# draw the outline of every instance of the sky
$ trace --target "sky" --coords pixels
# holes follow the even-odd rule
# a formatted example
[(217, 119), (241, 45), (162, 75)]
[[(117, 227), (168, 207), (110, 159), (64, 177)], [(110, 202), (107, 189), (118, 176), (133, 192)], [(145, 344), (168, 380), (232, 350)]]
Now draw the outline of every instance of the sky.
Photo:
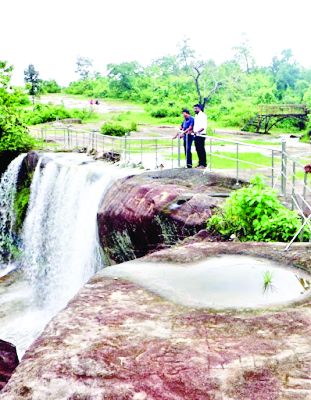
[(311, 54), (310, 47), (311, 31), (310, 26), (311, 0), (220, 0), (109, 0), (12, 0), (1, 2), (0, 11), (1, 16), (0, 33), (0, 59), (5, 60), (14, 65), (13, 84), (23, 84), (23, 71), (30, 64), (34, 64), (42, 79), (55, 79), (64, 86), (76, 78), (75, 65), (78, 56), (92, 58), (95, 70), (104, 73), (106, 64), (137, 60), (144, 65), (163, 55), (177, 53), (177, 44), (189, 37), (191, 45), (203, 59), (214, 59), (218, 64), (233, 57), (232, 47), (241, 43), (243, 33), (248, 37), (257, 65), (268, 65), (273, 57), (286, 48), (291, 48), (297, 61), (306, 67), (311, 67)]

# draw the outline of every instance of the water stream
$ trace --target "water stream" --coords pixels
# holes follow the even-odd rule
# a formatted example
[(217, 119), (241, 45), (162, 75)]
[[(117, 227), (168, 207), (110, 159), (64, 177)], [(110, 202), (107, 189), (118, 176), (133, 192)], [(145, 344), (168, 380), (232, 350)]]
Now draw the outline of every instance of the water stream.
[(4, 269), (7, 271), (12, 268), (11, 262), (12, 258), (12, 251), (15, 241), (13, 229), (15, 221), (14, 201), (16, 192), (16, 187), (19, 171), (25, 155), (23, 153), (13, 160), (6, 171), (3, 175), (0, 182), (0, 276), (4, 273)]
[[(94, 162), (84, 155), (78, 154), (52, 154), (47, 162), (44, 156), (40, 159), (33, 176), (29, 206), (22, 233), (22, 255), (18, 262), (20, 269), (18, 279), (6, 279), (0, 286), (0, 338), (12, 342), (18, 347), (19, 356), (23, 353), (52, 317), (65, 306), (87, 280), (103, 266), (101, 251), (97, 236), (97, 223), (96, 219), (99, 203), (112, 183), (130, 172), (99, 162)], [(11, 187), (10, 195), (5, 195), (10, 199), (15, 190), (16, 179), (12, 176), (6, 185)], [(9, 171), (16, 170), (22, 156), (8, 168), (7, 175), (15, 175)], [(10, 214), (12, 200), (6, 208)], [(8, 224), (9, 217), (3, 223)]]

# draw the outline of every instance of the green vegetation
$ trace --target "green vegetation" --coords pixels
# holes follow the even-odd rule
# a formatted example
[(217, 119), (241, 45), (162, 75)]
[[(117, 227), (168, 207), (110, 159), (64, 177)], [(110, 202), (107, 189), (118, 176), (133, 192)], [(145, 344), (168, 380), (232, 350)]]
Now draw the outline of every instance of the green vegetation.
[(29, 92), (29, 95), (32, 96), (33, 101), (33, 105), (35, 101), (35, 97), (39, 95), (41, 91), (41, 82), (39, 78), (39, 72), (35, 70), (34, 65), (30, 64), (26, 70), (24, 72), (24, 79), (26, 83), (26, 86)]
[(24, 122), (28, 125), (34, 125), (54, 121), (58, 119), (61, 120), (67, 118), (77, 118), (83, 121), (92, 120), (96, 115), (93, 110), (87, 109), (67, 109), (62, 105), (40, 104), (36, 104), (32, 110), (28, 109), (23, 111), (22, 116)]
[(32, 148), (35, 142), (28, 133), (20, 114), (20, 107), (25, 101), (25, 93), (20, 89), (11, 88), (10, 83), (12, 68), (6, 62), (0, 61), (0, 152), (5, 150), (18, 151), (26, 151)]
[[(224, 204), (209, 220), (207, 224), (208, 229), (218, 232), (228, 239), (233, 234), (241, 241), (262, 241), (266, 242), (275, 241), (287, 241), (292, 238), (301, 225), (301, 220), (297, 213), (289, 210), (283, 205), (280, 202), (275, 191), (265, 185), (263, 181), (260, 177), (255, 177), (251, 182), (250, 186), (234, 191)], [(309, 237), (310, 233), (309, 229), (305, 229), (305, 239)]]
[(30, 185), (24, 187), (16, 193), (15, 198), (14, 204), (15, 216), (15, 229), (18, 231), (22, 226), (24, 219), (25, 219), (29, 201), (30, 195)]
[[(164, 56), (154, 61), (149, 66), (143, 66), (135, 61), (108, 65), (106, 77), (94, 72), (91, 60), (79, 57), (77, 64), (77, 70), (81, 79), (72, 83), (65, 89), (66, 93), (96, 98), (115, 99), (129, 101), (143, 105), (151, 121), (156, 124), (170, 123), (175, 124), (180, 122), (180, 113), (182, 106), (192, 108), (193, 104), (199, 100), (205, 104), (210, 123), (222, 127), (240, 128), (257, 113), (259, 104), (305, 103), (311, 109), (311, 70), (302, 67), (295, 60), (290, 50), (283, 50), (279, 56), (272, 59), (270, 65), (266, 67), (257, 67), (249, 43), (245, 41), (235, 48), (235, 57), (217, 66), (213, 60), (200, 60), (185, 41), (179, 48), (176, 54)], [(293, 119), (284, 121), (277, 127), (283, 131), (292, 132), (311, 128), (311, 124), (306, 126), (300, 121)], [(138, 116), (137, 123), (147, 119), (143, 112)]]
[(265, 271), (263, 275), (263, 284), (264, 292), (268, 290), (268, 288), (272, 288), (272, 282), (273, 274), (269, 271)]

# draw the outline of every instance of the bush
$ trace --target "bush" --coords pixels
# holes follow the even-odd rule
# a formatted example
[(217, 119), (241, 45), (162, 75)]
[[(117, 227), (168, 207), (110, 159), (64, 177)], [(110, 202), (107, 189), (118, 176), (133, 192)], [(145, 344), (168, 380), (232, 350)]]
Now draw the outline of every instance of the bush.
[(41, 81), (41, 89), (42, 93), (59, 93), (61, 92), (61, 88), (55, 80), (45, 80)]
[(181, 117), (182, 109), (182, 107), (171, 106), (167, 105), (169, 106), (162, 106), (151, 109), (150, 114), (153, 117), (157, 118), (176, 117)]
[(311, 143), (311, 130), (307, 132), (306, 132), (301, 136), (300, 141), (306, 143)]
[[(240, 241), (260, 241), (264, 242), (277, 241), (289, 241), (301, 226), (301, 219), (297, 213), (288, 209), (280, 203), (275, 191), (265, 185), (263, 181), (260, 177), (255, 177), (251, 182), (251, 186), (237, 190), (229, 197), (225, 203), (209, 220), (207, 224), (208, 229), (218, 232), (228, 239), (233, 233)], [(308, 239), (310, 234), (310, 229), (305, 229), (305, 238)]]
[(101, 128), (101, 133), (105, 135), (116, 136), (123, 136), (127, 133), (137, 131), (137, 124), (135, 121), (131, 121), (128, 125), (123, 125), (118, 123), (110, 122), (104, 124)]
[(86, 109), (67, 109), (62, 105), (40, 104), (36, 104), (33, 110), (25, 110), (23, 116), (24, 122), (28, 125), (34, 125), (54, 121), (58, 119), (62, 120), (68, 118), (80, 118), (81, 120), (85, 120), (90, 118), (94, 115), (93, 111)]
[(14, 108), (2, 106), (0, 109), (0, 151), (20, 151), (22, 152), (27, 151), (34, 147), (35, 141), (32, 137), (28, 134), (26, 126), (22, 122), (18, 113)]
[(105, 135), (116, 136), (123, 136), (131, 130), (119, 124), (111, 123), (105, 123), (101, 128), (101, 133)]

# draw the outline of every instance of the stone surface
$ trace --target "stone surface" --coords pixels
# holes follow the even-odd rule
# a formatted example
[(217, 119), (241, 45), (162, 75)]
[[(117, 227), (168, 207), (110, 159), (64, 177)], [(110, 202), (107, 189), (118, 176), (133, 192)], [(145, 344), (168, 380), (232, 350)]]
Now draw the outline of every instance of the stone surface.
[(7, 342), (0, 339), (0, 392), (7, 383), (18, 364), (19, 363), (15, 346), (10, 343)]
[[(311, 399), (311, 300), (307, 299), (300, 304), (258, 311), (214, 311), (178, 306), (128, 281), (106, 278), (100, 273), (91, 279), (66, 308), (53, 319), (27, 352), (19, 366), (0, 396), (0, 400), (104, 400), (209, 400), (288, 400)], [(144, 260), (174, 260), (177, 256), (179, 261), (188, 262), (194, 259), (198, 260), (224, 252), (264, 256), (299, 266), (311, 271), (311, 246), (294, 245), (290, 251), (284, 253), (284, 244), (273, 244), (209, 243), (201, 233), (195, 240), (150, 255)]]
[(224, 192), (229, 192), (237, 186), (234, 180), (222, 178), (214, 174), (205, 174), (197, 170), (183, 170), (179, 169), (145, 173), (117, 181), (108, 192), (103, 200), (98, 213), (98, 226), (101, 243), (110, 260), (117, 262), (126, 261), (144, 255), (150, 251), (173, 244), (177, 241), (195, 233), (206, 226), (206, 221), (211, 215), (216, 205), (223, 201)]
[(37, 164), (39, 160), (39, 155), (38, 153), (34, 151), (29, 151), (31, 152), (28, 152), (21, 165), (19, 173), (17, 182), (17, 186), (18, 190), (26, 186), (30, 186), (33, 172), (34, 172)]

